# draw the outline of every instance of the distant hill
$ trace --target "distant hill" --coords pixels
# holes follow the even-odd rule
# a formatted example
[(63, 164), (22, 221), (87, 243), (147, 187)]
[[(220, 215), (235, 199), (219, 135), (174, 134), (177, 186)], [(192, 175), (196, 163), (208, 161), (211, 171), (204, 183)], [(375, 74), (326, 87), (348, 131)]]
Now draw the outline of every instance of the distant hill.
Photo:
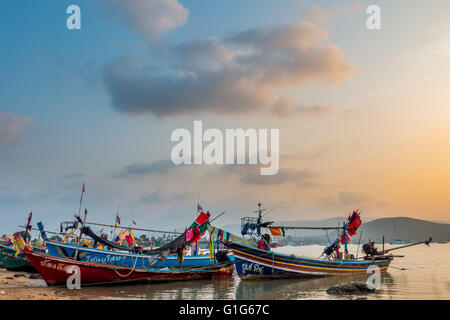
[(450, 241), (450, 224), (439, 223), (423, 220), (404, 217), (397, 217), (393, 218), (387, 218), (377, 219), (364, 224), (361, 227), (363, 241), (373, 240), (380, 242), (384, 234), (386, 242), (390, 242), (394, 238), (409, 241), (419, 241), (427, 239), (432, 236), (433, 242), (442, 241)]
[[(421, 241), (433, 237), (433, 242), (444, 241), (450, 241), (450, 224), (444, 223), (440, 223), (423, 220), (404, 217), (397, 217), (393, 218), (382, 218), (363, 223), (357, 234), (352, 239), (353, 244), (358, 242), (360, 233), (362, 232), (361, 243), (367, 242), (369, 239), (380, 243), (384, 234), (386, 243), (395, 239), (399, 239), (407, 241)], [(319, 230), (289, 230), (286, 235), (298, 241), (308, 243), (326, 243), (327, 239), (326, 232)], [(317, 220), (275, 221), (273, 225), (298, 226), (304, 226), (308, 227), (321, 226), (337, 226), (346, 220), (341, 217), (329, 218), (331, 219)], [(240, 235), (240, 224), (232, 224), (220, 227), (225, 230), (235, 234)], [(337, 231), (328, 231), (328, 235), (331, 241), (335, 239)]]

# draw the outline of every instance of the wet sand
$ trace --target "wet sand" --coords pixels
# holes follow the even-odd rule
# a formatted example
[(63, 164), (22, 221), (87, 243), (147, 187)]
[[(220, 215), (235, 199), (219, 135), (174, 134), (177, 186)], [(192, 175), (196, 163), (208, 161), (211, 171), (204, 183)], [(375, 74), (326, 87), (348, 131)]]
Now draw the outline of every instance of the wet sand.
[[(67, 300), (72, 298), (66, 296), (67, 288), (60, 288), (48, 287), (38, 274), (16, 271), (9, 271), (3, 268), (0, 268), (0, 300)], [(38, 279), (31, 279), (34, 277), (38, 277)]]

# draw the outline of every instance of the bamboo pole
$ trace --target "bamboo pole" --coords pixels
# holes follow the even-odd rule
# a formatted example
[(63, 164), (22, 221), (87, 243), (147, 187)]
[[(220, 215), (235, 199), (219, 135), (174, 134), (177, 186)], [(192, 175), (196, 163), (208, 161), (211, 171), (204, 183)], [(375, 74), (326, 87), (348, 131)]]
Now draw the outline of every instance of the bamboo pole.
[(298, 227), (282, 226), (269, 226), (267, 227), (276, 228), (284, 228), (285, 230), (289, 230), (289, 229), (293, 230), (297, 229), (312, 230), (340, 230), (344, 229), (344, 227)]
[(362, 235), (362, 230), (361, 230), (358, 244), (356, 256), (356, 260), (358, 258), (360, 243)]
[[(61, 237), (61, 233), (55, 232), (44, 230), (44, 232), (49, 234), (60, 235)], [(30, 228), (30, 230), (37, 231), (41, 231), (38, 229), (34, 228)], [(26, 226), (19, 225), (18, 227), (23, 228)], [(77, 236), (72, 234), (71, 236), (73, 237), (77, 237)], [(87, 238), (81, 238), (84, 239), (89, 239)]]
[[(182, 234), (181, 232), (169, 231), (165, 231), (149, 229), (139, 228), (134, 228), (134, 230), (150, 232), (162, 233), (175, 234)], [(106, 224), (91, 222), (86, 221), (85, 224), (94, 225), (99, 226), (110, 227), (114, 228), (115, 226), (114, 225)], [(129, 229), (128, 227), (118, 226), (116, 227), (118, 228), (125, 229)]]
[(74, 257), (74, 260), (77, 260), (78, 255), (79, 247), (81, 241), (82, 233), (82, 228), (84, 227), (86, 220), (88, 211), (85, 209), (83, 222), (82, 223), (80, 230), (80, 235), (77, 240), (77, 245)]
[(400, 249), (417, 245), (422, 244), (430, 245), (429, 244), (432, 239), (430, 238), (427, 240), (413, 243), (398, 247), (385, 250), (384, 250), (379, 254), (384, 254), (391, 251)]

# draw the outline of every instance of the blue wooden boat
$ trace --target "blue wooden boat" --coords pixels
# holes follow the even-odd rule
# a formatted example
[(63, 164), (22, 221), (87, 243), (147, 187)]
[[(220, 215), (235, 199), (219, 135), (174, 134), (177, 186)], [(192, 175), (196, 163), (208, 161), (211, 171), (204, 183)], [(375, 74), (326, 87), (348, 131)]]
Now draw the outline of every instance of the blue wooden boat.
[(293, 255), (287, 255), (264, 250), (248, 246), (235, 242), (229, 242), (224, 244), (233, 251), (236, 271), (241, 279), (262, 278), (297, 278), (316, 277), (357, 273), (366, 273), (368, 267), (374, 265), (380, 268), (380, 271), (386, 271), (392, 258), (388, 257), (377, 259), (360, 260), (350, 259), (345, 259), (337, 261), (302, 257), (297, 257)]
[[(176, 267), (180, 265), (176, 254), (168, 255), (166, 259), (159, 259), (159, 255), (149, 255), (137, 253), (133, 253), (128, 251), (116, 251), (79, 246), (78, 251), (78, 260), (87, 262), (112, 265), (119, 267), (153, 268)], [(47, 249), (49, 255), (62, 258), (70, 258), (75, 256), (77, 245), (49, 240), (45, 242)], [(196, 256), (188, 255), (183, 258), (183, 266), (187, 267), (206, 266), (215, 264), (214, 260), (210, 260), (209, 255), (200, 255)]]
[[(248, 217), (241, 218), (241, 224), (254, 225), (251, 237), (246, 239), (232, 234), (220, 229), (210, 226), (209, 231), (212, 237), (216, 236), (217, 241), (221, 242), (233, 252), (236, 271), (241, 279), (262, 278), (296, 278), (319, 277), (334, 275), (340, 275), (360, 273), (366, 273), (369, 266), (376, 266), (381, 271), (386, 271), (393, 258), (392, 256), (374, 254), (360, 259), (356, 259), (348, 253), (347, 244), (348, 238), (347, 234), (354, 235), (361, 224), (358, 210), (354, 211), (349, 217), (347, 223), (343, 223), (343, 227), (304, 227), (282, 226), (272, 226), (272, 222), (263, 222), (261, 205), (259, 202), (258, 218)], [(283, 235), (286, 229), (304, 229), (339, 230), (339, 235), (333, 244), (326, 248), (322, 254), (323, 258), (310, 258), (273, 252), (269, 246), (271, 239), (270, 235), (261, 233), (262, 228), (270, 229), (273, 235)], [(338, 251), (340, 242), (345, 242), (345, 248), (344, 255)], [(248, 231), (241, 234), (248, 235)], [(241, 230), (247, 230), (243, 226)]]

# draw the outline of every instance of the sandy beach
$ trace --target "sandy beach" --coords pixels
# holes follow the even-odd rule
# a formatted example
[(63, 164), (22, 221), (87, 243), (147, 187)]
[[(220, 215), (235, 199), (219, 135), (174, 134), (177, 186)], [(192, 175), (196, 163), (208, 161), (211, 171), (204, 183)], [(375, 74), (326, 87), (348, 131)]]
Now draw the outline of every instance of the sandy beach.
[(71, 298), (66, 297), (66, 288), (52, 288), (48, 287), (38, 274), (28, 273), (29, 272), (9, 271), (3, 268), (0, 268), (0, 300), (66, 300)]

